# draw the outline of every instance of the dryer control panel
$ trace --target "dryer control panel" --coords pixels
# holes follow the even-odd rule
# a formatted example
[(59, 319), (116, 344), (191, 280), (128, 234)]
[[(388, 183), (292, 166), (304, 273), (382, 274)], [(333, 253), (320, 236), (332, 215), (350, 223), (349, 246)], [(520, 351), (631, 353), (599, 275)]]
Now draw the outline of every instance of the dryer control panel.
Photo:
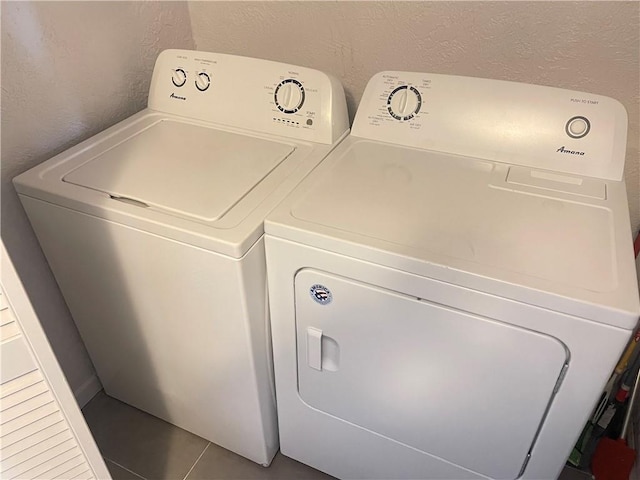
[(150, 89), (148, 107), (154, 110), (244, 129), (326, 144), (334, 144), (349, 128), (345, 97), (339, 80), (317, 70), (264, 60), (231, 55), (183, 50), (166, 50), (159, 55), (155, 66)]
[(618, 101), (600, 95), (522, 83), (438, 74), (386, 71), (376, 75), (369, 81), (360, 103), (352, 130), (353, 136), (396, 144), (592, 177), (620, 180), (623, 174), (627, 129), (627, 112)]

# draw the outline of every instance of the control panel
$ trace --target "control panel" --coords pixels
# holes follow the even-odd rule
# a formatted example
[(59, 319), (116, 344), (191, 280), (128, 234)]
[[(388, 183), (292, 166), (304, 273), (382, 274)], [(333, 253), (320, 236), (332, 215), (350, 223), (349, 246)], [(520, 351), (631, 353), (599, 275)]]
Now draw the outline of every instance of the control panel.
[(386, 71), (375, 75), (368, 83), (359, 106), (352, 130), (353, 136), (413, 147), (593, 177), (620, 180), (623, 174), (627, 129), (627, 114), (623, 106), (616, 100), (598, 95), (550, 87), (495, 80), (436, 74)]
[(333, 144), (349, 129), (344, 91), (338, 80), (320, 71), (271, 61), (221, 54), (182, 50), (166, 50), (160, 54), (156, 62), (152, 79), (148, 105), (150, 109), (196, 119), (254, 131), (321, 143)]

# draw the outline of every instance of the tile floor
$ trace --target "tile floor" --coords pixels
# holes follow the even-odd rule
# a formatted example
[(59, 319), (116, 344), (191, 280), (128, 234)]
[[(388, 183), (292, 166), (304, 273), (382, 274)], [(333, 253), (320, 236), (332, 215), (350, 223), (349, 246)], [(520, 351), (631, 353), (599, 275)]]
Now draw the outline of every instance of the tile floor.
[(114, 480), (271, 480), (332, 480), (332, 477), (286, 457), (278, 453), (269, 468), (265, 468), (197, 436), (108, 396), (101, 391), (82, 409), (83, 413)]
[[(334, 478), (284, 456), (278, 453), (269, 468), (265, 468), (186, 431), (112, 398), (100, 391), (83, 409), (83, 413), (114, 480), (310, 480), (330, 480)], [(559, 480), (586, 480), (592, 476), (566, 467)]]

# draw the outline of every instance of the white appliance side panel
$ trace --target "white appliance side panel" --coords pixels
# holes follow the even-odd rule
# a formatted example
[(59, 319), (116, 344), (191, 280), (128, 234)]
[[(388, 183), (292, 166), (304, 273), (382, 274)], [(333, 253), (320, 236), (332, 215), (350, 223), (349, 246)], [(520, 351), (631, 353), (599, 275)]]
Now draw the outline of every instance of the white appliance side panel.
[(249, 327), (246, 333), (250, 341), (253, 365), (257, 387), (258, 404), (263, 421), (264, 434), (268, 453), (273, 456), (279, 448), (279, 433), (277, 427), (276, 402), (276, 394), (274, 380), (272, 343), (269, 310), (264, 237), (260, 238), (243, 259), (240, 266), (242, 278), (242, 301), (243, 314)]
[[(22, 200), (41, 245), (107, 393), (261, 464), (269, 464), (278, 447), (274, 405), (265, 409), (258, 389), (269, 383), (264, 368), (256, 369), (255, 365), (268, 361), (263, 352), (260, 358), (252, 349), (251, 322), (263, 323), (264, 314), (258, 319), (247, 319), (248, 302), (256, 301), (258, 306), (251, 310), (265, 312), (264, 270), (244, 265), (243, 261), (260, 262), (262, 258), (249, 253), (240, 261), (105, 220), (30, 198), (25, 196)], [(244, 276), (250, 273), (260, 275), (262, 288), (254, 292), (244, 292)]]
[(549, 336), (491, 320), (312, 269), (302, 269), (295, 277), (295, 294), (298, 364), (298, 388), (302, 400), (312, 407), (376, 433), (492, 478), (515, 478), (520, 474), (552, 396), (556, 384), (568, 356), (562, 343)]
[(3, 244), (1, 248), (2, 268), (2, 287), (0, 291), (0, 308), (3, 323), (0, 327), (0, 424), (0, 476), (4, 479), (73, 479), (80, 475), (87, 479), (110, 479), (110, 475), (53, 353)]

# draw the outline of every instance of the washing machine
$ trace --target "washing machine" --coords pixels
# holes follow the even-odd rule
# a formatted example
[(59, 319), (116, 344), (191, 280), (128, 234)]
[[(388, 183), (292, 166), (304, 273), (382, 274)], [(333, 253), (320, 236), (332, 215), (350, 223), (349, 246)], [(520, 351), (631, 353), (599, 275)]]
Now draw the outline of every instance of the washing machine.
[(366, 86), (350, 135), (265, 220), (267, 261), (281, 452), (341, 479), (556, 479), (637, 321), (640, 312), (627, 200), (623, 178), (627, 122), (626, 110), (616, 101), (599, 95), (503, 81), (443, 75), (389, 71), (376, 74)]
[(267, 466), (278, 449), (278, 439), (267, 301), (263, 219), (308, 172), (322, 160), (349, 131), (344, 91), (337, 80), (317, 70), (268, 61), (207, 52), (166, 50), (156, 60), (146, 109), (15, 178), (13, 182), (107, 394)]

